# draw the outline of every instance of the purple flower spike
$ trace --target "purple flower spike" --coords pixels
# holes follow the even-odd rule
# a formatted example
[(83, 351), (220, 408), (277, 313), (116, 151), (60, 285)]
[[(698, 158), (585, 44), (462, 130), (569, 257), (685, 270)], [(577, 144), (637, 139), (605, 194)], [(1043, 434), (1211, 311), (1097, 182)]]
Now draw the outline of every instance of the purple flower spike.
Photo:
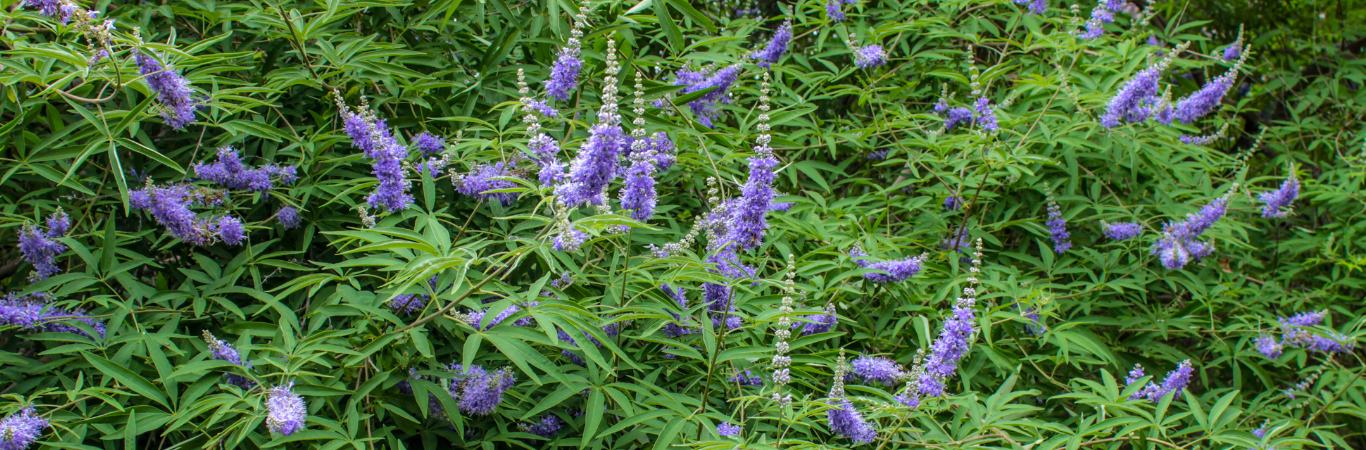
[(74, 321), (83, 323), (94, 329), (102, 340), (105, 336), (106, 329), (104, 323), (91, 319), (83, 309), (69, 309), (53, 306), (54, 298), (48, 294), (40, 293), (21, 295), (11, 293), (0, 298), (0, 325), (19, 327), (34, 332), (49, 332), (70, 333), (88, 337), (92, 337), (83, 330), (68, 323)]
[(713, 127), (713, 120), (720, 112), (718, 104), (725, 104), (729, 102), (726, 93), (737, 79), (742, 69), (742, 65), (734, 64), (712, 72), (710, 68), (702, 71), (680, 70), (674, 85), (686, 86), (680, 94), (686, 94), (713, 89), (688, 104), (690, 109), (697, 117), (698, 122), (709, 128)]
[(218, 148), (218, 161), (211, 163), (198, 163), (193, 165), (194, 173), (201, 178), (215, 183), (227, 189), (261, 192), (272, 190), (277, 182), (281, 185), (287, 185), (296, 181), (295, 166), (281, 166), (271, 163), (261, 167), (252, 168), (244, 164), (237, 150), (229, 146)]
[(848, 438), (858, 444), (864, 444), (872, 442), (876, 437), (877, 433), (873, 428), (854, 407), (848, 399), (831, 399), (830, 405), (834, 407), (828, 410), (828, 425), (831, 431)]
[(430, 156), (442, 153), (448, 145), (446, 140), (425, 131), (414, 137), (412, 146), (422, 152), (424, 156)]
[(750, 370), (746, 370), (742, 373), (735, 373), (729, 380), (730, 382), (742, 386), (763, 386), (763, 381), (761, 377), (754, 376)]
[(602, 205), (606, 200), (605, 189), (610, 181), (616, 176), (620, 157), (625, 148), (625, 135), (619, 124), (599, 123), (590, 128), (588, 141), (581, 147), (579, 153), (570, 165), (566, 182), (556, 186), (555, 194), (563, 204), (573, 207), (584, 205)]
[(1242, 48), (1241, 41), (1238, 41), (1226, 48), (1223, 53), (1223, 59), (1226, 61), (1234, 61), (1238, 60), (1241, 56), (1242, 52)]
[(483, 200), (497, 201), (504, 206), (509, 206), (518, 198), (519, 194), (514, 192), (488, 192), (494, 190), (514, 188), (518, 186), (514, 181), (495, 179), (499, 177), (510, 177), (510, 166), (500, 161), (490, 164), (479, 164), (474, 167), (469, 174), (459, 177), (453, 181), (457, 184), (457, 192)]
[(1262, 216), (1265, 218), (1283, 218), (1288, 216), (1290, 212), (1290, 208), (1299, 195), (1300, 187), (1300, 182), (1292, 169), (1291, 173), (1277, 190), (1261, 193), (1259, 198), (1263, 204), (1263, 211)]
[(880, 66), (885, 64), (888, 56), (886, 52), (881, 45), (875, 44), (857, 48), (854, 53), (855, 61), (855, 65), (860, 68), (871, 68)]
[(1224, 96), (1232, 85), (1235, 73), (1230, 71), (1209, 82), (1199, 90), (1178, 101), (1169, 113), (1159, 115), (1158, 118), (1165, 123), (1170, 123), (1172, 119), (1178, 120), (1184, 124), (1189, 124), (1215, 110)]
[(1063, 217), (1059, 206), (1050, 195), (1048, 199), (1048, 215), (1049, 219), (1046, 223), (1049, 229), (1051, 238), (1055, 245), (1054, 250), (1060, 254), (1071, 248), (1070, 235), (1066, 228), (1066, 221)]
[(488, 415), (493, 413), (501, 402), (504, 393), (516, 384), (516, 377), (509, 369), (503, 368), (490, 373), (476, 364), (462, 370), (461, 364), (451, 364), (451, 370), (457, 374), (452, 378), (448, 391), (456, 400), (462, 412), (474, 415)]
[(37, 440), (50, 425), (48, 421), (37, 414), (35, 408), (29, 407), (22, 410), (17, 414), (9, 416), (0, 421), (0, 449), (7, 450), (22, 450), (26, 449)]
[(1123, 86), (1117, 95), (1112, 98), (1100, 121), (1105, 128), (1113, 128), (1119, 126), (1123, 120), (1130, 123), (1141, 122), (1148, 119), (1152, 113), (1152, 109), (1158, 101), (1159, 81), (1162, 73), (1165, 69), (1165, 65), (1160, 64), (1142, 70)]
[(1127, 222), (1123, 223), (1103, 224), (1103, 232), (1109, 238), (1117, 241), (1130, 239), (1141, 235), (1143, 228), (1141, 224), (1133, 222)]
[(742, 427), (738, 425), (733, 425), (728, 422), (721, 422), (717, 427), (717, 431), (720, 436), (730, 437), (740, 435), (738, 434), (742, 431)]
[(866, 279), (878, 283), (888, 283), (904, 281), (916, 275), (923, 267), (924, 255), (894, 260), (878, 260), (867, 258), (867, 254), (861, 247), (856, 247), (849, 253), (861, 268), (877, 270), (885, 273), (872, 272), (863, 274)]
[(1203, 207), (1199, 212), (1188, 215), (1185, 221), (1165, 224), (1163, 237), (1152, 247), (1152, 254), (1157, 255), (1162, 264), (1169, 269), (1178, 269), (1193, 260), (1201, 259), (1213, 252), (1213, 245), (1198, 241), (1199, 236), (1221, 218), (1227, 210), (1228, 197), (1222, 197)]
[(795, 329), (801, 328), (801, 335), (809, 335), (823, 333), (831, 331), (838, 322), (838, 317), (833, 305), (826, 305), (824, 314), (818, 314), (805, 316), (806, 322), (801, 322), (793, 323), (792, 328)]
[(761, 50), (756, 50), (749, 55), (756, 60), (758, 67), (767, 69), (772, 64), (777, 63), (782, 56), (787, 52), (790, 42), (793, 36), (791, 22), (786, 20), (774, 34), (769, 43)]
[(842, 9), (840, 0), (827, 0), (826, 6), (826, 10), (829, 20), (837, 23), (846, 20), (846, 16)]
[(846, 379), (866, 384), (878, 383), (889, 386), (895, 385), (910, 375), (902, 367), (902, 366), (889, 358), (860, 356), (851, 361), (852, 370)]
[(1258, 351), (1268, 358), (1276, 359), (1283, 353), (1283, 345), (1271, 336), (1262, 336), (1254, 339), (1254, 342)]
[(56, 257), (67, 250), (67, 246), (56, 240), (69, 232), (70, 224), (70, 219), (63, 210), (59, 209), (46, 218), (48, 230), (44, 231), (33, 225), (24, 225), (19, 234), (19, 248), (24, 259), (34, 266), (34, 270), (29, 276), (29, 282), (37, 282), (56, 274), (60, 270), (55, 262)]
[(1028, 11), (1032, 14), (1041, 15), (1045, 13), (1048, 6), (1047, 0), (1013, 0), (1018, 4), (1028, 4)]
[(372, 207), (382, 206), (390, 212), (402, 211), (412, 203), (413, 198), (408, 192), (412, 181), (407, 179), (407, 170), (402, 163), (407, 155), (407, 148), (399, 144), (384, 121), (375, 116), (368, 107), (363, 106), (354, 111), (347, 107), (338, 99), (338, 106), (344, 122), (344, 129), (351, 138), (354, 146), (362, 150), (365, 156), (373, 160), (372, 172), (379, 181), (378, 187), (367, 197), (368, 204)]
[(148, 53), (138, 51), (135, 56), (139, 71), (162, 104), (163, 109), (162, 116), (165, 122), (177, 130), (183, 130), (185, 126), (194, 121), (195, 111), (204, 106), (197, 100), (192, 98), (193, 93), (188, 80), (182, 77), (178, 70), (164, 65)]
[(289, 382), (285, 385), (275, 387), (270, 389), (266, 405), (268, 412), (266, 423), (270, 432), (287, 436), (303, 429), (307, 416), (307, 409), (303, 399), (292, 390), (293, 382)]
[(561, 51), (552, 67), (551, 78), (545, 82), (545, 88), (548, 96), (561, 101), (567, 101), (572, 91), (576, 89), (578, 84), (577, 80), (582, 64), (577, 48), (565, 47)]
[[(1189, 360), (1181, 362), (1177, 369), (1168, 374), (1161, 385), (1151, 382), (1142, 389), (1132, 395), (1129, 400), (1147, 399), (1152, 402), (1158, 402), (1169, 393), (1176, 392), (1178, 397), (1189, 383), (1193, 372), (1193, 368)], [(1139, 376), (1133, 376), (1132, 371), (1129, 380), (1130, 385), (1143, 375), (1140, 366), (1136, 366), (1135, 370)]]
[(301, 223), (301, 219), (298, 215), (298, 210), (293, 207), (287, 206), (281, 208), (276, 214), (277, 221), (285, 228), (297, 228)]
[(545, 417), (537, 423), (527, 424), (525, 423), (519, 424), (519, 428), (528, 433), (544, 438), (549, 439), (555, 436), (564, 425), (564, 421), (555, 415), (552, 414)]
[(653, 215), (656, 207), (657, 195), (654, 174), (656, 167), (654, 156), (648, 149), (632, 155), (632, 162), (626, 174), (625, 184), (620, 194), (621, 198), (620, 203), (622, 209), (630, 210), (632, 219), (642, 222), (648, 222)]

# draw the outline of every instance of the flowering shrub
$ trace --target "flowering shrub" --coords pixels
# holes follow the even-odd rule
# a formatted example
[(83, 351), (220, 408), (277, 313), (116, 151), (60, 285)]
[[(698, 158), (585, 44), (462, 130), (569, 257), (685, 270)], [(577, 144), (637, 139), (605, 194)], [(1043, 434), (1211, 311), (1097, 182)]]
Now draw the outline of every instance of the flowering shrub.
[(1361, 357), (1366, 221), (1360, 220), (1365, 152), (1362, 2), (1286, 4), (1008, 1), (554, 2), (365, 0), (357, 2), (98, 2), (19, 0), (6, 3), (0, 35), (0, 243), (0, 449), (55, 448), (668, 448), (1360, 448), (1366, 446), (1366, 366)]

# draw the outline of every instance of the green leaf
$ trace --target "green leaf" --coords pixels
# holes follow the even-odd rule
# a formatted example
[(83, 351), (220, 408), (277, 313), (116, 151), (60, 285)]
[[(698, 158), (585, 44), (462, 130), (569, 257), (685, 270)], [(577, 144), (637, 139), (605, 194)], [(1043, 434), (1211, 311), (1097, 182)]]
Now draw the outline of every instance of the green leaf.
[(141, 395), (159, 403), (169, 408), (168, 400), (163, 392), (153, 384), (141, 376), (120, 364), (116, 364), (104, 358), (88, 353), (83, 352), (82, 356), (92, 365), (102, 373), (110, 376), (120, 383)]

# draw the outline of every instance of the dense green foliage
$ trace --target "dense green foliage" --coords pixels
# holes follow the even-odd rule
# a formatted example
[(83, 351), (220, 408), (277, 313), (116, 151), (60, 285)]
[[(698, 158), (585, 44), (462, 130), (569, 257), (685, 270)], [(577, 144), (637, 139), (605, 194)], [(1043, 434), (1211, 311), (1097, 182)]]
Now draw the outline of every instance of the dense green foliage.
[[(943, 395), (908, 409), (894, 398), (904, 387), (847, 381), (843, 390), (878, 433), (868, 448), (1366, 448), (1366, 363), (1360, 360), (1366, 274), (1366, 106), (1366, 2), (1193, 0), (1131, 5), (1096, 40), (1077, 37), (1095, 4), (1053, 4), (1042, 16), (1008, 0), (871, 0), (842, 5), (848, 21), (830, 21), (825, 2), (691, 4), (683, 0), (589, 1), (578, 87), (542, 125), (571, 158), (591, 141), (611, 56), (618, 62), (622, 125), (631, 130), (635, 85), (643, 85), (645, 131), (669, 134), (678, 163), (657, 174), (658, 208), (651, 220), (635, 221), (617, 205), (620, 178), (610, 184), (611, 208), (560, 208), (555, 189), (539, 183), (517, 85), (521, 69), (538, 101), (580, 6), (568, 1), (443, 0), (72, 2), (101, 15), (64, 24), (20, 0), (4, 0), (0, 20), (0, 281), (11, 298), (46, 292), (68, 329), (22, 325), (0, 313), (0, 416), (13, 417), (29, 406), (51, 423), (37, 443), (55, 448), (481, 448), (856, 447), (827, 421), (838, 357), (887, 356), (909, 370), (940, 333), (969, 280), (970, 257), (942, 244), (960, 228), (983, 247), (969, 349)], [(741, 196), (761, 134), (761, 69), (749, 58), (788, 19), (793, 23), (792, 49), (769, 71), (776, 198), (792, 207), (768, 212), (762, 244), (739, 252), (754, 277), (722, 276), (706, 231), (682, 251), (660, 258), (649, 249), (682, 239), (720, 200)], [(1138, 72), (1184, 45), (1162, 78), (1175, 101), (1236, 66), (1221, 55), (1241, 35), (1250, 50), (1220, 108), (1193, 123), (1100, 125), (1109, 103)], [(405, 146), (423, 131), (446, 138), (450, 171), (427, 172), (417, 150), (406, 159), (414, 204), (399, 212), (366, 204), (378, 182), (369, 158), (348, 137), (339, 103), (369, 106)], [(194, 208), (200, 216), (240, 217), (248, 237), (240, 244), (178, 240), (136, 198), (142, 188), (187, 183), (222, 204)], [(1226, 197), (1228, 213), (1203, 235), (1214, 254), (1171, 270), (1152, 253), (1163, 227)], [(224, 190), (195, 171), (226, 145), (238, 150), (248, 166), (295, 165), (298, 180), (269, 190)], [(451, 393), (452, 363), (506, 369), (517, 379), (491, 415), (466, 414)], [(699, 123), (687, 104), (707, 94), (673, 85), (679, 69), (738, 64), (743, 68), (712, 128)], [(19, 235), (60, 209), (71, 217), (54, 275), (31, 282)], [(1276, 359), (1261, 354), (1253, 339), (1290, 332), (1277, 318), (1326, 309), (1323, 324), (1298, 330), (1352, 348), (1331, 353), (1287, 345)], [(840, 316), (833, 331), (790, 337), (791, 383), (781, 388), (771, 378), (778, 323), (811, 321), (829, 304)], [(1156, 383), (1187, 359), (1195, 370), (1188, 387), (1159, 401), (1133, 400), (1124, 376), (1139, 362)], [(283, 435), (267, 424), (268, 388), (290, 384), (308, 407), (303, 430)], [(188, 80), (200, 107), (182, 130), (162, 118), (175, 112), (148, 82), (176, 70)], [(494, 161), (509, 165), (506, 205), (457, 192), (466, 173)], [(878, 261), (925, 255), (922, 271), (902, 283), (873, 283), (852, 253), (859, 248)], [(980, 94), (994, 106), (1000, 130), (964, 125), (947, 130), (935, 107), (947, 91), (949, 107), (970, 107)], [(732, 288), (740, 328), (713, 325), (702, 292), (705, 282)], [(1293, 172), (1303, 184), (1287, 218), (1264, 218), (1258, 195), (1277, 189)], [(1048, 225), (1050, 197), (1066, 220), (1072, 248), (1056, 253)], [(564, 219), (592, 236), (579, 250), (556, 250)], [(1139, 222), (1143, 236), (1118, 242), (1105, 238), (1102, 223)], [(854, 46), (885, 47), (886, 65), (856, 68)], [(242, 365), (215, 359), (206, 331), (241, 351)], [(498, 325), (468, 320), (468, 312), (489, 308), (487, 318), (514, 305), (522, 309)], [(565, 422), (548, 440), (527, 431), (550, 414)], [(402, 295), (430, 296), (415, 313), (386, 307)], [(149, 75), (139, 71), (138, 52), (173, 68)], [(56, 308), (82, 309), (105, 330), (63, 316)], [(286, 229), (276, 213), (296, 207), (302, 225)], [(679, 308), (662, 285), (685, 288), (689, 308)], [(108, 18), (116, 23), (108, 41), (89, 27)], [(744, 386), (731, 378), (749, 369), (764, 385)], [(665, 327), (681, 323), (700, 332), (670, 337)], [(1216, 135), (1207, 146), (1183, 143), (1181, 136)], [(718, 436), (721, 422), (744, 426), (737, 436)], [(779, 311), (785, 295), (796, 302), (795, 314)], [(13, 441), (0, 422), (0, 448)]]

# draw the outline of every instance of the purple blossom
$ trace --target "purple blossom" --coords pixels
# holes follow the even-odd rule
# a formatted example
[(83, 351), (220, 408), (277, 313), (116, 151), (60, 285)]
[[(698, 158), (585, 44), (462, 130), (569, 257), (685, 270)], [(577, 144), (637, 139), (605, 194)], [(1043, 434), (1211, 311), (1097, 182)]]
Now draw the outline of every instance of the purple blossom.
[(1242, 53), (1242, 48), (1241, 41), (1238, 41), (1226, 48), (1223, 53), (1223, 59), (1226, 61), (1234, 61), (1239, 59)]
[[(41, 437), (45, 429), (50, 427), (49, 422), (37, 413), (34, 407), (26, 407), (17, 414), (9, 416), (0, 421), (0, 450), (23, 450), (27, 448)], [(29, 0), (31, 4), (35, 0)]]
[[(678, 314), (669, 311), (669, 315), (673, 316), (673, 321), (664, 325), (664, 335), (671, 338), (677, 338), (685, 335), (698, 333), (699, 331), (693, 322), (691, 317)], [(667, 284), (663, 284), (659, 287), (668, 294), (675, 302), (680, 309), (684, 311), (688, 310), (688, 302), (686, 298), (684, 289), (682, 287), (672, 288)]]
[(528, 141), (528, 148), (533, 154), (532, 159), (542, 168), (537, 175), (543, 186), (553, 186), (561, 182), (565, 176), (566, 164), (558, 159), (557, 155), (560, 151), (559, 143), (546, 133), (540, 133)]
[(864, 444), (872, 442), (876, 437), (876, 432), (873, 428), (854, 407), (848, 399), (840, 398), (830, 400), (829, 404), (833, 407), (827, 410), (829, 428), (832, 432), (846, 437), (858, 444)]
[(717, 429), (718, 435), (727, 437), (736, 436), (742, 431), (742, 426), (737, 425), (733, 425), (728, 422), (723, 422), (717, 425)]
[(951, 195), (945, 199), (943, 205), (946, 210), (952, 211), (956, 211), (960, 209), (962, 205), (962, 201), (960, 197), (956, 195)]
[[(194, 205), (214, 206), (222, 203), (222, 192), (204, 189), (197, 189), (187, 185), (181, 184), (162, 187), (152, 186), (130, 192), (130, 206), (134, 209), (147, 210), (159, 224), (163, 225), (172, 236), (195, 245), (202, 246), (210, 245), (219, 238), (232, 245), (243, 237), (239, 221), (222, 216), (214, 218), (198, 218), (190, 208)], [(220, 229), (224, 223), (230, 225), (227, 230)], [(233, 226), (234, 220), (237, 226)]]
[(1024, 4), (1028, 3), (1028, 11), (1032, 14), (1041, 15), (1046, 12), (1048, 5), (1047, 0), (1013, 0), (1018, 4)]
[[(249, 371), (253, 368), (251, 365), (245, 363), (238, 350), (225, 341), (216, 338), (206, 329), (203, 333), (203, 338), (208, 345), (211, 354), (214, 359), (225, 361)], [(224, 381), (245, 390), (249, 390), (257, 386), (256, 382), (242, 375), (234, 373), (226, 373), (224, 376)]]
[(857, 67), (866, 69), (880, 66), (885, 64), (888, 56), (881, 45), (875, 44), (856, 48), (854, 52), (855, 64)]
[(1092, 10), (1091, 17), (1086, 23), (1086, 30), (1079, 36), (1084, 39), (1096, 39), (1104, 34), (1104, 24), (1113, 22), (1113, 14), (1110, 10), (1105, 9), (1103, 5), (1099, 5)]
[(625, 185), (620, 193), (620, 205), (622, 209), (631, 210), (631, 218), (641, 222), (647, 222), (653, 216), (657, 201), (656, 182), (653, 175), (656, 167), (654, 156), (648, 149), (632, 156), (632, 161), (625, 178)]
[(38, 282), (56, 274), (60, 269), (55, 263), (56, 257), (67, 250), (67, 246), (56, 240), (66, 234), (70, 227), (70, 219), (63, 210), (59, 209), (47, 217), (47, 231), (40, 230), (37, 226), (29, 224), (24, 225), (20, 232), (18, 245), (24, 259), (34, 266), (34, 270), (28, 277), (30, 282)]
[(1306, 327), (1320, 325), (1327, 315), (1327, 310), (1315, 311), (1299, 313), (1290, 317), (1279, 318), (1278, 320), (1282, 327)]
[(1278, 189), (1259, 194), (1259, 198), (1263, 204), (1263, 211), (1262, 216), (1265, 218), (1283, 218), (1289, 215), (1289, 209), (1299, 195), (1300, 187), (1300, 182), (1292, 170), (1290, 174)]
[(727, 92), (737, 79), (743, 68), (740, 64), (734, 64), (712, 72), (711, 68), (700, 71), (680, 70), (674, 84), (686, 86), (680, 94), (687, 94), (710, 90), (706, 94), (688, 103), (689, 108), (697, 117), (698, 122), (709, 128), (713, 127), (713, 119), (720, 113), (718, 104), (724, 104), (729, 103)]
[(1143, 228), (1141, 224), (1134, 222), (1123, 222), (1119, 223), (1111, 223), (1103, 224), (1103, 231), (1106, 236), (1112, 240), (1120, 241), (1134, 238), (1142, 234)]
[(462, 365), (453, 363), (449, 369), (457, 374), (452, 378), (448, 391), (457, 400), (457, 404), (462, 412), (474, 415), (488, 415), (494, 412), (502, 399), (503, 393), (516, 384), (516, 377), (509, 369), (503, 368), (490, 373), (478, 365), (472, 365), (462, 370)]
[(955, 250), (962, 253), (967, 253), (969, 250), (969, 233), (966, 227), (960, 227), (957, 231), (957, 237), (955, 238), (947, 236), (940, 241), (940, 249), (945, 250)]
[(973, 110), (963, 107), (955, 107), (949, 110), (946, 105), (944, 108), (935, 108), (941, 110), (945, 113), (945, 120), (944, 125), (946, 130), (951, 130), (960, 124), (972, 124), (974, 114)]
[(1147, 68), (1141, 71), (1125, 84), (1110, 102), (1100, 121), (1105, 128), (1113, 128), (1119, 126), (1122, 120), (1131, 123), (1142, 122), (1151, 116), (1153, 107), (1158, 102), (1159, 81), (1162, 73), (1165, 69), (1165, 65), (1159, 64)]
[(513, 176), (510, 172), (511, 166), (500, 161), (489, 164), (478, 164), (474, 166), (469, 174), (458, 177), (455, 181), (457, 185), (456, 191), (462, 194), (484, 200), (496, 201), (505, 206), (509, 206), (518, 198), (519, 194), (514, 192), (488, 192), (495, 190), (515, 188), (517, 184), (512, 181), (496, 178)]
[(557, 251), (577, 251), (589, 237), (587, 233), (571, 226), (565, 229), (553, 239), (553, 248)]
[(902, 366), (889, 358), (885, 357), (875, 357), (861, 356), (851, 361), (852, 370), (847, 377), (847, 380), (853, 380), (864, 384), (879, 383), (890, 386), (897, 384), (910, 374), (903, 370)]
[(295, 208), (290, 206), (286, 206), (279, 209), (275, 216), (278, 222), (285, 228), (297, 228), (301, 223), (301, 219), (298, 215), (298, 210)]
[(281, 166), (271, 163), (261, 167), (254, 168), (246, 166), (243, 162), (237, 150), (229, 146), (218, 148), (218, 161), (211, 163), (198, 163), (193, 165), (193, 169), (198, 177), (215, 183), (229, 189), (262, 192), (273, 189), (276, 180), (282, 185), (292, 184), (296, 179), (295, 166)]
[[(1161, 385), (1151, 382), (1142, 389), (1131, 396), (1129, 400), (1146, 399), (1153, 402), (1159, 402), (1167, 393), (1177, 392), (1178, 397), (1183, 389), (1188, 385), (1193, 372), (1193, 368), (1189, 360), (1185, 360), (1179, 365), (1177, 369), (1169, 373)], [(1135, 367), (1139, 372), (1141, 377), (1141, 368)]]
[(1254, 342), (1258, 351), (1268, 358), (1276, 359), (1283, 353), (1283, 345), (1271, 336), (1262, 336), (1254, 339)]
[(51, 332), (70, 333), (92, 337), (83, 330), (66, 322), (74, 321), (81, 322), (94, 329), (102, 340), (105, 336), (106, 329), (104, 323), (94, 320), (82, 309), (69, 309), (53, 306), (53, 297), (44, 293), (37, 293), (22, 295), (11, 293), (0, 299), (0, 325), (19, 327), (34, 332)]
[(194, 121), (195, 111), (203, 106), (199, 100), (191, 98), (193, 93), (188, 80), (181, 76), (178, 70), (164, 65), (150, 54), (138, 50), (135, 57), (140, 73), (144, 77), (149, 86), (156, 94), (157, 99), (163, 104), (162, 116), (165, 122), (177, 130), (183, 130), (185, 126)]
[(932, 397), (945, 395), (945, 380), (956, 372), (958, 362), (968, 351), (971, 340), (975, 315), (972, 309), (975, 303), (975, 298), (966, 295), (958, 300), (938, 337), (932, 344), (930, 352), (925, 361), (925, 372), (919, 378), (920, 393)]
[(761, 139), (759, 145), (754, 148), (759, 154), (749, 159), (749, 172), (747, 181), (741, 191), (741, 195), (733, 205), (731, 221), (729, 228), (729, 237), (739, 249), (750, 249), (758, 247), (762, 242), (768, 226), (766, 215), (776, 195), (773, 186), (775, 178), (775, 169), (778, 163), (766, 141)]
[(67, 24), (75, 11), (74, 4), (67, 1), (59, 0), (25, 0), (25, 6), (34, 7), (38, 9), (40, 14), (52, 18), (56, 18), (63, 24)]
[(223, 242), (229, 245), (237, 245), (243, 242), (246, 238), (246, 232), (242, 223), (238, 218), (225, 215), (219, 218), (218, 225), (218, 235)]
[(840, 0), (827, 0), (826, 6), (826, 10), (829, 20), (837, 23), (846, 20), (846, 16), (842, 9)]
[(424, 156), (430, 156), (442, 153), (448, 145), (445, 139), (433, 135), (428, 132), (424, 131), (415, 136), (413, 142), (412, 147), (421, 151)]
[(528, 100), (524, 106), (524, 110), (529, 111), (533, 111), (547, 117), (558, 117), (559, 112), (546, 102), (541, 100)]
[(1070, 235), (1066, 228), (1066, 221), (1063, 217), (1059, 206), (1050, 195), (1048, 202), (1048, 219), (1046, 223), (1050, 232), (1050, 237), (1055, 245), (1054, 250), (1060, 254), (1071, 248)]
[(805, 322), (801, 322), (793, 323), (792, 328), (795, 329), (801, 328), (801, 335), (809, 335), (823, 333), (831, 331), (838, 322), (838, 316), (833, 305), (827, 304), (824, 309), (824, 313), (804, 316)]
[(1218, 134), (1193, 136), (1183, 134), (1179, 138), (1183, 143), (1200, 146), (1207, 145), (1215, 141), (1220, 137)]
[(703, 301), (710, 313), (713, 327), (719, 329), (724, 325), (727, 329), (737, 329), (743, 325), (743, 319), (736, 315), (731, 313), (737, 311), (733, 301), (732, 291), (730, 287), (724, 285), (712, 283), (703, 283)]
[(1132, 370), (1127, 374), (1125, 381), (1126, 385), (1132, 385), (1136, 383), (1145, 376), (1145, 372), (1141, 364), (1136, 364)]
[[(490, 319), (488, 324), (481, 327), (480, 325), (486, 315), (493, 308), (488, 308), (472, 312), (467, 315), (467, 324), (479, 330), (487, 330), (497, 325), (516, 313), (522, 310), (520, 306), (514, 305), (510, 305), (492, 318)], [(528, 316), (513, 322), (513, 326), (525, 326), (530, 324), (534, 319)], [(528, 307), (533, 307), (539, 305), (539, 301), (532, 301), (527, 304)]]
[(554, 414), (549, 414), (536, 423), (527, 424), (525, 423), (518, 425), (522, 430), (543, 438), (549, 439), (555, 436), (564, 425), (564, 421)]
[(1201, 259), (1213, 252), (1213, 245), (1195, 240), (1223, 216), (1227, 208), (1227, 197), (1222, 197), (1203, 207), (1199, 212), (1191, 214), (1182, 222), (1168, 223), (1164, 226), (1164, 236), (1152, 247), (1152, 254), (1158, 255), (1162, 264), (1169, 269), (1179, 269), (1192, 260)]
[(675, 147), (673, 143), (666, 132), (657, 132), (650, 136), (640, 139), (645, 141), (645, 146), (639, 150), (634, 149), (635, 138), (628, 136), (623, 156), (629, 158), (633, 156), (636, 152), (647, 152), (651, 153), (655, 166), (655, 173), (661, 173), (666, 171), (674, 165), (676, 161)]
[(866, 279), (878, 283), (884, 283), (901, 282), (915, 276), (923, 267), (924, 255), (894, 260), (878, 260), (867, 258), (868, 254), (859, 247), (855, 247), (850, 254), (861, 268), (880, 271), (862, 274)]
[(429, 296), (420, 294), (401, 294), (388, 301), (385, 305), (387, 307), (396, 314), (406, 315), (422, 311), (424, 308), (427, 300), (429, 300)]
[(402, 211), (412, 203), (413, 198), (408, 192), (412, 181), (407, 179), (407, 170), (402, 163), (407, 155), (407, 148), (399, 144), (383, 119), (378, 119), (369, 108), (362, 107), (357, 111), (351, 111), (340, 105), (344, 123), (344, 129), (351, 138), (354, 146), (362, 150), (365, 156), (373, 160), (372, 171), (380, 183), (367, 198), (368, 203), (372, 208), (382, 206), (390, 212)]
[(737, 372), (728, 380), (732, 383), (742, 386), (762, 386), (763, 382), (762, 377), (754, 376), (750, 370), (746, 370), (742, 373)]
[(787, 52), (790, 42), (793, 36), (791, 22), (789, 21), (784, 21), (767, 44), (762, 50), (753, 51), (750, 56), (756, 60), (758, 67), (767, 69), (772, 64), (777, 63), (782, 56)]
[(616, 176), (619, 158), (625, 147), (625, 136), (619, 124), (599, 123), (589, 129), (590, 136), (570, 165), (566, 182), (555, 187), (555, 193), (561, 203), (573, 207), (585, 204), (594, 205), (604, 204), (606, 197), (604, 192), (609, 182)]
[(285, 385), (279, 386), (269, 389), (269, 395), (266, 404), (268, 412), (266, 423), (270, 432), (287, 436), (303, 429), (307, 415), (307, 409), (303, 399), (292, 390), (294, 382), (290, 382)]
[(1030, 324), (1026, 325), (1026, 329), (1032, 334), (1036, 336), (1042, 336), (1047, 330), (1047, 326), (1040, 321), (1041, 319), (1039, 312), (1033, 308), (1026, 308), (1022, 311), (1022, 315), (1030, 321)]
[(1189, 124), (1217, 108), (1220, 102), (1231, 86), (1234, 79), (1234, 71), (1229, 72), (1216, 78), (1208, 83), (1199, 90), (1176, 102), (1170, 113), (1157, 116), (1165, 123), (1170, 123), (1173, 118), (1184, 124)]
[(582, 64), (579, 55), (579, 49), (572, 47), (563, 47), (553, 65), (550, 79), (545, 82), (545, 88), (548, 96), (561, 101), (567, 101), (572, 91), (577, 88), (577, 80)]
[(997, 131), (999, 128), (994, 110), (990, 104), (990, 100), (984, 97), (977, 99), (974, 109), (974, 122), (979, 125), (984, 129), (990, 131)]

